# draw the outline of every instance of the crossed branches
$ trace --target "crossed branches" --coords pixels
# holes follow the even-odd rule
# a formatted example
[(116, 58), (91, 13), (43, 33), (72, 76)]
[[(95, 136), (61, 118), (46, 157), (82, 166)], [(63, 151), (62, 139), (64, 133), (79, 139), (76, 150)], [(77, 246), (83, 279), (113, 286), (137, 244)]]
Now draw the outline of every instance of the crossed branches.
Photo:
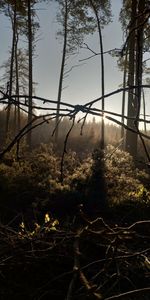
[[(150, 158), (145, 144), (144, 139), (150, 140), (150, 136), (144, 133), (137, 128), (134, 129), (129, 127), (125, 124), (115, 118), (118, 117), (122, 118), (122, 114), (117, 113), (106, 110), (104, 111), (92, 106), (97, 104), (98, 102), (102, 100), (102, 96), (93, 100), (82, 105), (73, 105), (65, 102), (61, 102), (59, 117), (63, 118), (64, 117), (68, 117), (73, 122), (64, 142), (64, 147), (63, 156), (67, 152), (66, 147), (67, 149), (67, 142), (70, 133), (74, 125), (75, 120), (80, 113), (84, 114), (84, 118), (80, 118), (79, 122), (83, 121), (81, 125), (81, 134), (83, 129), (87, 116), (91, 115), (99, 117), (103, 117), (103, 114), (105, 114), (105, 118), (113, 122), (118, 125), (123, 127), (127, 130), (129, 130), (136, 134), (138, 134), (141, 140), (147, 157), (148, 163), (150, 163)], [(33, 96), (32, 99), (36, 104), (33, 105), (33, 110), (40, 112), (40, 115), (36, 114), (32, 111), (32, 118), (31, 122), (27, 123), (16, 135), (6, 148), (1, 151), (0, 156), (1, 160), (5, 154), (12, 149), (15, 144), (19, 144), (20, 141), (28, 132), (45, 123), (47, 123), (51, 120), (56, 119), (56, 113), (57, 101), (49, 99), (46, 99), (41, 97)], [(0, 100), (0, 104), (6, 105), (6, 110), (8, 105), (14, 106), (12, 105), (18, 106), (18, 98), (19, 100), (19, 107), (23, 112), (28, 113), (28, 103), (29, 95), (12, 95), (11, 97), (6, 93), (0, 90), (0, 94), (1, 96)], [(130, 86), (123, 89), (123, 88), (118, 89), (104, 95), (104, 99), (109, 97), (120, 93), (123, 91), (127, 91), (132, 90), (137, 88), (137, 86)], [(137, 121), (137, 116), (131, 118), (127, 116), (124, 116), (125, 119), (132, 119), (134, 123), (136, 121), (141, 122), (145, 122), (149, 124), (150, 122), (149, 120), (145, 120), (139, 117)], [(150, 85), (142, 85), (141, 88), (150, 88)]]

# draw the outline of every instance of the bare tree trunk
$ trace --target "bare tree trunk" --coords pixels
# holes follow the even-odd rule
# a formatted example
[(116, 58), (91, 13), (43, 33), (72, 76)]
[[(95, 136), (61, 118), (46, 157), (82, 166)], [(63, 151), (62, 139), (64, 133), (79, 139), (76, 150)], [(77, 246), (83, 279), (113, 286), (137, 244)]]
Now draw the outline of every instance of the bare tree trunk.
[[(135, 81), (134, 79), (135, 77), (134, 75), (135, 73), (135, 32), (134, 30), (130, 35), (129, 42), (129, 47), (128, 45), (129, 51), (129, 64), (128, 79), (128, 83), (129, 87), (134, 85)], [(137, 151), (135, 135), (133, 132), (129, 131), (127, 131), (126, 136), (126, 151), (128, 151), (131, 155), (135, 156), (136, 151)], [(135, 117), (136, 115), (136, 100), (134, 96), (134, 91), (133, 89), (129, 89), (128, 96), (128, 111), (127, 113), (128, 117)], [(131, 19), (130, 24), (131, 24), (130, 28), (130, 32), (132, 31), (136, 24), (135, 23), (135, 18), (137, 10), (137, 0), (132, 0), (131, 15)], [(127, 126), (135, 129), (134, 122), (130, 119), (128, 119), (127, 122)]]
[[(32, 71), (33, 73), (32, 66), (32, 28), (31, 11), (31, 0), (28, 0), (28, 40), (29, 62), (29, 101), (28, 106), (29, 104), (28, 111), (28, 123), (31, 123), (32, 119), (32, 98), (33, 80), (33, 76)], [(27, 141), (29, 148), (29, 150), (31, 150), (32, 144), (31, 130), (30, 130), (29, 131), (27, 135)], [(31, 129), (31, 125), (30, 124), (29, 129), (30, 129)]]
[[(140, 25), (143, 21), (143, 17), (138, 17), (137, 26), (138, 26), (137, 33), (137, 39), (136, 64), (136, 85), (138, 86), (136, 90), (137, 108), (137, 110), (135, 124), (136, 129), (138, 130), (139, 124), (138, 119), (139, 119), (141, 104), (141, 91), (143, 68), (142, 69), (143, 51), (143, 26), (140, 26)], [(145, 0), (139, 0), (138, 7), (138, 14), (141, 15), (145, 8)], [(137, 148), (138, 138), (138, 134), (136, 134), (136, 146)]]
[[(102, 37), (101, 26), (97, 10), (92, 0), (90, 0), (91, 5), (95, 14), (96, 19), (97, 23), (98, 30), (99, 36), (100, 47), (100, 51), (101, 55), (100, 54), (101, 60), (101, 78), (102, 100), (102, 115), (105, 108), (105, 101), (104, 94), (105, 96), (104, 81), (104, 63), (103, 46), (103, 42)], [(101, 149), (103, 150), (105, 146), (105, 130), (104, 117), (102, 117), (102, 121), (101, 134)]]
[(59, 82), (58, 92), (57, 103), (56, 118), (56, 122), (55, 139), (56, 144), (58, 141), (59, 127), (58, 122), (59, 124), (59, 116), (61, 100), (62, 92), (62, 87), (64, 74), (64, 70), (66, 58), (67, 40), (67, 30), (68, 12), (68, 2), (69, 1), (65, 0), (65, 6), (64, 23), (64, 32), (63, 49), (62, 57), (61, 68)]
[[(122, 100), (122, 119), (121, 121), (123, 125), (124, 123), (125, 107), (125, 98), (126, 94), (125, 90), (126, 84), (127, 73), (127, 69), (128, 53), (128, 48), (127, 46), (125, 57), (124, 67), (123, 82), (123, 87), (124, 91), (123, 89)], [(121, 130), (121, 134), (122, 144), (122, 148), (124, 151), (124, 128), (122, 125)]]
[(143, 113), (144, 123), (144, 127), (145, 135), (147, 131), (146, 122), (146, 109), (145, 96), (144, 89), (142, 89), (143, 99)]
[[(12, 40), (11, 55), (10, 70), (9, 85), (9, 89), (8, 93), (9, 97), (8, 101), (8, 105), (6, 117), (6, 127), (5, 131), (6, 139), (7, 139), (9, 128), (10, 113), (11, 109), (11, 97), (12, 93), (13, 79), (13, 71), (14, 61), (15, 49), (15, 45), (16, 29), (16, 14), (17, 16), (16, 9), (16, 2), (15, 0), (14, 13), (12, 18), (10, 11), (9, 13), (12, 23), (13, 35)], [(8, 9), (9, 11), (9, 6)]]
[[(18, 38), (17, 29), (16, 31), (16, 35), (15, 50), (15, 63), (16, 79), (16, 95), (19, 95), (19, 81), (18, 66), (18, 52), (17, 54), (18, 46)], [(15, 131), (16, 133), (19, 132), (21, 126), (20, 125), (20, 110), (19, 97), (16, 98), (15, 113)]]
[[(134, 39), (134, 51), (134, 53), (136, 49), (136, 55), (134, 55), (136, 62), (135, 67), (134, 65), (135, 81), (131, 81), (135, 83), (137, 87), (135, 91), (135, 96), (132, 96), (133, 100), (130, 104), (130, 100), (129, 98), (130, 110), (128, 110), (128, 116), (130, 117), (134, 117), (135, 121), (133, 122), (128, 120), (127, 125), (131, 127), (132, 128), (137, 130), (136, 134), (130, 133), (132, 132), (127, 131), (126, 149), (129, 151), (132, 156), (136, 158), (137, 154), (138, 139), (139, 123), (138, 121), (140, 113), (141, 103), (141, 92), (142, 76), (143, 70), (142, 70), (143, 48), (143, 26), (140, 25), (143, 23), (143, 12), (145, 8), (145, 0), (139, 0), (137, 3), (137, 0), (132, 0), (132, 15), (131, 22), (134, 28), (136, 24), (137, 28), (136, 31), (136, 35), (134, 31), (134, 37), (132, 41), (132, 35), (131, 33), (130, 43), (130, 48), (131, 46)], [(134, 19), (136, 15), (138, 15), (137, 22), (135, 24)], [(130, 70), (130, 66), (133, 60), (129, 59), (129, 72)], [(130, 49), (132, 53), (133, 49), (132, 49), (131, 48)]]

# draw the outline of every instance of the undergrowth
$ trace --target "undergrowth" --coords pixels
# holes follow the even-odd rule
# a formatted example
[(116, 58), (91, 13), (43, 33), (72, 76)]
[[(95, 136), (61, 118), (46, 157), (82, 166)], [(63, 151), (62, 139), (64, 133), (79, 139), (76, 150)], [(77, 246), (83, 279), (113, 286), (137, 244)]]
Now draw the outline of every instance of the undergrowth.
[(65, 155), (63, 163), (63, 182), (60, 181), (62, 159), (55, 151), (52, 145), (42, 145), (30, 153), (24, 153), (21, 159), (17, 160), (14, 152), (7, 154), (0, 165), (0, 263), (0, 296), (1, 300), (14, 299), (27, 299), (31, 300), (48, 299), (104, 299), (108, 300), (119, 296), (128, 299), (138, 299), (148, 300), (150, 291), (149, 286), (149, 223), (150, 199), (149, 174), (144, 170), (139, 170), (135, 165), (130, 155), (111, 146), (107, 147), (104, 153), (97, 149), (82, 159), (74, 152), (70, 151)]
[(24, 158), (17, 161), (14, 154), (7, 154), (4, 161), (0, 165), (0, 185), (1, 199), (0, 203), (1, 211), (1, 218), (3, 222), (10, 222), (12, 218), (17, 215), (21, 218), (26, 215), (29, 220), (33, 218), (38, 218), (47, 211), (59, 217), (63, 217), (68, 215), (73, 217), (78, 209), (78, 205), (83, 204), (86, 213), (95, 216), (104, 210), (117, 209), (122, 209), (121, 217), (127, 209), (127, 213), (135, 209), (135, 214), (144, 217), (144, 214), (149, 210), (150, 202), (149, 175), (145, 170), (140, 170), (135, 166), (132, 158), (129, 154), (111, 146), (107, 147), (104, 154), (98, 149), (94, 150), (93, 154), (82, 159), (74, 152), (70, 151), (65, 156), (63, 164), (63, 182), (60, 182), (60, 171), (61, 157), (56, 154), (51, 144), (47, 145), (41, 144), (41, 146), (33, 151), (30, 155), (24, 155)]

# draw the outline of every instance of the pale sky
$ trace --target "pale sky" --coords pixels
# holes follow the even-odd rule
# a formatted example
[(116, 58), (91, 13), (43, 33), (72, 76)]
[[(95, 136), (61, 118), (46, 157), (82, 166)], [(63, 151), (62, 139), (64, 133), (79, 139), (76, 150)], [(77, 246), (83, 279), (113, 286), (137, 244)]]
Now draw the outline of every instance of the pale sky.
[[(42, 3), (38, 8), (37, 13), (40, 24), (40, 29), (38, 34), (40, 35), (36, 48), (36, 52), (37, 56), (34, 60), (33, 71), (34, 69), (34, 81), (38, 82), (38, 85), (36, 89), (36, 95), (39, 96), (50, 99), (57, 100), (57, 94), (61, 61), (62, 45), (58, 39), (56, 39), (56, 34), (58, 26), (56, 19), (56, 5), (52, 3), (48, 5)], [(63, 90), (62, 101), (68, 102), (72, 104), (83, 104), (101, 96), (100, 66), (99, 62), (101, 57), (97, 56), (82, 63), (80, 67), (74, 68), (67, 79), (65, 80), (64, 85), (68, 87)], [(115, 48), (120, 48), (123, 43), (123, 35), (119, 21), (119, 14), (123, 0), (112, 0), (112, 6), (113, 22), (106, 26), (102, 31), (103, 39), (103, 46), (105, 51)], [(112, 58), (109, 54), (105, 54), (105, 93), (118, 89), (119, 86), (122, 82), (123, 74), (118, 70), (116, 58)], [(8, 19), (1, 14), (0, 19), (1, 28), (0, 33), (0, 65), (7, 59), (9, 50), (11, 46), (11, 27)], [(121, 113), (122, 94), (118, 94), (106, 100), (106, 110), (108, 110)], [(74, 65), (79, 64), (79, 60), (87, 57), (92, 54), (86, 49), (80, 49), (79, 54), (73, 57), (71, 57), (67, 67), (69, 69)], [(88, 36), (85, 41), (95, 52), (99, 52), (98, 32), (97, 32), (92, 36)], [(97, 107), (101, 108), (100, 103)]]
[[(39, 16), (41, 25), (41, 40), (38, 44), (37, 49), (39, 56), (36, 61), (36, 77), (40, 82), (38, 89), (38, 93), (47, 97), (57, 99), (57, 93), (61, 61), (62, 45), (56, 38), (57, 27), (54, 8), (51, 4), (48, 10), (39, 12)], [(73, 69), (69, 76), (64, 82), (64, 86), (68, 86), (64, 90), (62, 96), (62, 100), (77, 104), (83, 104), (100, 96), (101, 94), (100, 67), (99, 60), (100, 62), (100, 56), (96, 57), (81, 63), (81, 66)], [(114, 48), (120, 48), (122, 41), (122, 32), (118, 20), (121, 4), (121, 0), (113, 0), (113, 23), (105, 27), (103, 31), (103, 35), (104, 51)], [(106, 92), (116, 89), (122, 80), (122, 75), (118, 70), (116, 62), (109, 54), (105, 54), (105, 78)], [(68, 64), (68, 69), (74, 65), (79, 64), (79, 60), (87, 57), (91, 55), (89, 51), (84, 49), (80, 49), (79, 55), (70, 58), (70, 64)], [(85, 41), (95, 52), (99, 52), (99, 47), (98, 34), (97, 32), (92, 36), (87, 37)], [(114, 102), (112, 105), (106, 106), (111, 110), (115, 104), (117, 110), (118, 100), (116, 105)], [(44, 75), (44, 81), (43, 78), (43, 73)]]

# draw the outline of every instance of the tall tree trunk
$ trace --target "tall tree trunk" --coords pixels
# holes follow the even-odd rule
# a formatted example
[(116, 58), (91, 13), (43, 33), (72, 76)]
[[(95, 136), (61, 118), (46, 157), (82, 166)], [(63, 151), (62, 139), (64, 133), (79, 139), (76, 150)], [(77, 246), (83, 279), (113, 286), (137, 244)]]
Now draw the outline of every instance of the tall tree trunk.
[[(122, 119), (121, 121), (123, 125), (124, 123), (125, 107), (125, 99), (126, 93), (125, 89), (126, 85), (127, 71), (128, 54), (128, 48), (127, 46), (125, 57), (124, 67), (123, 80), (123, 87), (122, 102)], [(121, 130), (121, 134), (122, 144), (122, 148), (124, 151), (124, 128), (122, 125)]]
[[(31, 10), (31, 0), (28, 0), (28, 43), (29, 67), (29, 100), (28, 106), (29, 104), (28, 111), (28, 123), (29, 123), (31, 123), (32, 119), (32, 99), (33, 81), (32, 58), (32, 39), (33, 41), (32, 34), (32, 27)], [(29, 131), (27, 135), (27, 141), (29, 148), (30, 151), (32, 147), (31, 127), (32, 125), (30, 124), (29, 127), (30, 130)]]
[[(141, 103), (141, 94), (142, 76), (143, 70), (142, 66), (143, 56), (143, 26), (141, 26), (141, 24), (143, 21), (143, 16), (140, 16), (143, 12), (145, 8), (145, 0), (139, 0), (138, 7), (138, 13), (139, 17), (138, 18), (137, 24), (138, 30), (137, 28), (136, 46), (136, 83), (137, 87), (136, 91), (137, 107), (136, 118), (135, 122), (135, 126), (138, 132), (139, 123), (138, 121), (140, 113)], [(135, 134), (135, 137), (136, 147), (137, 149), (138, 138), (138, 134)]]
[(55, 136), (55, 141), (57, 144), (58, 140), (59, 128), (58, 122), (59, 124), (59, 116), (61, 100), (62, 92), (62, 87), (64, 74), (64, 70), (66, 58), (67, 40), (67, 33), (68, 27), (67, 29), (68, 15), (68, 2), (69, 1), (65, 0), (65, 5), (64, 22), (64, 30), (63, 49), (62, 58), (60, 74), (59, 83), (58, 92), (57, 103), (56, 116), (56, 120), (55, 127), (56, 125)]
[[(141, 25), (143, 22), (143, 16), (144, 18), (143, 12), (145, 8), (145, 0), (132, 0), (132, 13), (131, 22), (133, 25), (133, 27), (137, 26), (136, 32), (134, 32), (134, 53), (136, 49), (136, 55), (134, 55), (135, 61), (136, 62), (134, 68), (135, 77), (135, 81), (134, 81), (137, 87), (135, 90), (135, 96), (132, 96), (133, 101), (130, 102), (130, 98), (128, 103), (130, 107), (128, 111), (128, 116), (130, 117), (134, 117), (136, 121), (128, 121), (127, 125), (134, 129), (136, 129), (137, 133), (133, 134), (132, 132), (127, 131), (126, 148), (135, 159), (137, 155), (137, 154), (139, 123), (138, 121), (140, 113), (141, 103), (141, 94), (142, 76), (143, 70), (142, 70), (143, 48), (143, 26), (145, 25)], [(130, 42), (130, 50), (133, 51), (133, 49), (131, 49), (132, 45), (132, 35), (131, 33)], [(130, 71), (130, 66), (132, 62), (132, 61), (129, 57), (129, 73)], [(137, 20), (135, 25), (134, 19), (136, 15), (137, 16)]]
[[(16, 29), (16, 14), (17, 16), (16, 9), (16, 0), (15, 2), (13, 16), (13, 18), (10, 12), (9, 13), (12, 23), (13, 35), (12, 40), (11, 55), (10, 70), (9, 85), (9, 89), (8, 93), (9, 97), (8, 101), (8, 105), (6, 117), (6, 126), (5, 133), (6, 139), (7, 139), (9, 128), (10, 113), (11, 109), (11, 98), (12, 94), (13, 80), (13, 73), (14, 61), (15, 49), (15, 45)], [(9, 6), (8, 9), (9, 11)]]
[(104, 96), (105, 94), (104, 79), (104, 61), (103, 48), (103, 44), (101, 28), (100, 20), (98, 14), (96, 7), (93, 2), (94, 1), (90, 0), (91, 5), (95, 14), (96, 19), (97, 23), (99, 38), (100, 46), (100, 50), (101, 56), (100, 54), (101, 60), (101, 82), (102, 98), (102, 113), (103, 117), (102, 117), (101, 134), (101, 149), (103, 150), (105, 146), (105, 131), (104, 116), (103, 112), (105, 108), (105, 100)]
[[(19, 81), (18, 60), (18, 50), (17, 52), (18, 48), (18, 34), (16, 29), (16, 34), (15, 51), (15, 63), (16, 79), (16, 95), (19, 95)], [(19, 132), (20, 128), (20, 110), (19, 97), (16, 97), (15, 114), (15, 131), (16, 133)]]
[[(134, 30), (132, 33), (132, 31), (136, 24), (135, 21), (135, 19), (137, 11), (137, 0), (132, 0), (131, 15), (130, 27), (130, 31), (129, 33), (130, 35), (128, 49), (129, 47), (129, 64), (128, 79), (128, 83), (129, 87), (134, 85), (135, 81), (135, 75), (134, 77), (135, 71), (135, 55), (136, 35)], [(137, 151), (136, 139), (136, 135), (130, 131), (127, 131), (126, 136), (126, 145), (125, 149), (132, 155), (135, 156)], [(128, 96), (128, 109), (127, 116), (130, 117), (136, 117), (136, 99), (134, 96), (134, 89), (129, 89)], [(135, 128), (133, 120), (129, 119), (127, 121), (127, 126), (131, 128)]]
[(145, 96), (144, 89), (142, 89), (143, 99), (143, 113), (144, 123), (144, 127), (145, 135), (147, 133), (146, 120), (146, 109)]

